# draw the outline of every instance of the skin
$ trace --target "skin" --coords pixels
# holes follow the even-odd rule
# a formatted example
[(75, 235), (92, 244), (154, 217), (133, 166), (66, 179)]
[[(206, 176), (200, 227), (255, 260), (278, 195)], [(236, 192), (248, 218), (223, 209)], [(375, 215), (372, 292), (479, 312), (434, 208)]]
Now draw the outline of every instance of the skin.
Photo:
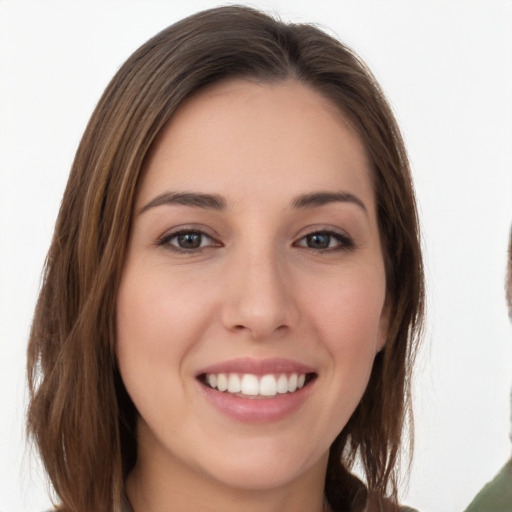
[[(277, 84), (233, 81), (216, 85), (185, 102), (160, 135), (150, 155), (139, 188), (130, 240), (117, 303), (117, 352), (122, 379), (138, 411), (138, 460), (126, 484), (133, 510), (151, 512), (195, 510), (307, 512), (323, 510), (323, 491), (329, 446), (351, 416), (366, 388), (375, 355), (385, 343), (388, 320), (385, 306), (386, 282), (369, 167), (361, 141), (333, 104), (308, 87), (291, 80)], [(205, 397), (196, 373), (209, 365), (240, 357), (255, 359), (285, 358), (313, 367), (317, 375), (301, 407), (277, 421), (241, 422), (219, 411)], [(215, 194), (226, 204), (220, 209), (154, 200), (169, 192)], [(352, 195), (303, 208), (292, 205), (298, 196), (334, 191)], [(199, 249), (181, 252), (175, 230), (202, 231)], [(307, 236), (316, 231), (339, 233), (341, 238), (327, 233), (320, 237), (325, 249), (320, 251)]]

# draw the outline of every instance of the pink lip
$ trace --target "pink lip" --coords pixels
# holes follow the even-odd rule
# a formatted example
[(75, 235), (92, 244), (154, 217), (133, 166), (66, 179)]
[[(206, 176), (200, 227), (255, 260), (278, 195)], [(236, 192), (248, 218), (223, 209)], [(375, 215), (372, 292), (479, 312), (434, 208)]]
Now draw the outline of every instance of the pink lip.
[(208, 402), (217, 410), (231, 418), (238, 421), (248, 423), (264, 423), (282, 420), (299, 409), (306, 400), (310, 393), (311, 389), (315, 383), (313, 382), (293, 393), (287, 393), (270, 398), (254, 399), (243, 398), (226, 392), (221, 392), (198, 382), (198, 383)]
[[(315, 383), (314, 381), (293, 393), (279, 394), (274, 397), (262, 398), (245, 398), (226, 392), (222, 392), (207, 386), (198, 379), (198, 384), (208, 403), (224, 415), (241, 422), (250, 423), (263, 423), (282, 420), (298, 410), (307, 399)], [(196, 377), (206, 374), (231, 373), (237, 373), (241, 374), (248, 373), (259, 376), (267, 374), (294, 373), (301, 374), (316, 373), (312, 367), (288, 359), (276, 358), (259, 360), (250, 358), (237, 358), (208, 366), (197, 373)]]
[(263, 359), (261, 360), (249, 358), (237, 358), (208, 366), (197, 373), (196, 376), (204, 374), (233, 373), (247, 373), (255, 375), (259, 375), (285, 373), (315, 373), (314, 368), (288, 359), (281, 358)]

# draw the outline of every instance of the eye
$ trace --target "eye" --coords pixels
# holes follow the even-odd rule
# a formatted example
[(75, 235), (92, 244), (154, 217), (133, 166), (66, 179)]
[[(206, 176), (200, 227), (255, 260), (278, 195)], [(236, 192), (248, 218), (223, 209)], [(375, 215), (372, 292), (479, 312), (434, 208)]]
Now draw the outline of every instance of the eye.
[(200, 250), (207, 247), (219, 246), (221, 244), (216, 241), (210, 236), (203, 232), (198, 230), (180, 230), (180, 231), (164, 235), (157, 243), (158, 246), (166, 246), (173, 250), (180, 252), (192, 252)]
[(318, 231), (309, 234), (300, 239), (294, 245), (318, 251), (332, 251), (353, 249), (354, 244), (351, 238), (346, 235), (332, 231)]

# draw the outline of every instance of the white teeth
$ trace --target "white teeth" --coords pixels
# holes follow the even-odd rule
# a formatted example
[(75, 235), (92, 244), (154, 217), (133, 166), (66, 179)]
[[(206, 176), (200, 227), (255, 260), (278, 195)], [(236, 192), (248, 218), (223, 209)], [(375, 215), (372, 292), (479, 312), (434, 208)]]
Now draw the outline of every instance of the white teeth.
[(228, 382), (227, 378), (225, 374), (218, 374), (217, 377), (217, 387), (219, 390), (220, 391), (226, 391), (228, 387)]
[(244, 374), (241, 381), (241, 391), (243, 395), (257, 396), (259, 393), (259, 385), (258, 378), (254, 375), (248, 374)]
[(285, 374), (281, 374), (277, 381), (277, 392), (282, 394), (288, 392), (288, 379)]
[(288, 381), (288, 390), (289, 392), (293, 392), (296, 391), (297, 387), (298, 377), (295, 373), (291, 375)]
[(208, 377), (208, 382), (210, 386), (210, 387), (215, 388), (217, 387), (217, 376), (214, 374), (209, 374)]
[(295, 373), (289, 374), (281, 374), (277, 376), (273, 374), (269, 374), (259, 377), (252, 374), (245, 374), (241, 375), (236, 373), (225, 374), (224, 372), (217, 374), (207, 374), (205, 379), (207, 384), (212, 388), (224, 392), (226, 391), (233, 394), (239, 393), (250, 396), (257, 396), (272, 397), (278, 394), (292, 393), (305, 386), (306, 374), (299, 374)]
[(237, 393), (241, 391), (241, 384), (240, 379), (237, 374), (230, 374), (228, 380), (228, 386), (227, 391), (231, 393)]
[(261, 378), (259, 390), (259, 394), (265, 396), (275, 396), (277, 392), (277, 385), (276, 378), (272, 375), (266, 375)]

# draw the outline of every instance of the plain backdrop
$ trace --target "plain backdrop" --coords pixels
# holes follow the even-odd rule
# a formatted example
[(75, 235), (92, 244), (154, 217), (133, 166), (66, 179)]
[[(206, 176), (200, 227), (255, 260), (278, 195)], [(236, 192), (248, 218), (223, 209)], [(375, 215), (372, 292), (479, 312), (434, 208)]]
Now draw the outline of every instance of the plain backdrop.
[[(360, 54), (374, 72), (392, 104), (409, 149), (420, 208), (428, 285), (428, 318), (426, 334), (416, 374), (416, 454), (411, 470), (405, 469), (401, 499), (424, 512), (462, 511), (483, 484), (492, 478), (510, 455), (509, 426), (509, 397), (512, 381), (512, 334), (503, 297), (507, 240), (512, 217), (512, 1), (503, 0), (427, 0), (272, 1), (250, 2), (287, 20), (315, 22), (327, 28)], [(41, 511), (50, 505), (37, 459), (25, 446), (23, 425), (27, 396), (25, 385), (25, 352), (31, 317), (40, 281), (41, 270), (72, 159), (85, 125), (105, 86), (124, 60), (152, 35), (186, 15), (219, 3), (210, 1), (32, 1), (0, 1), (0, 387), (2, 411), (0, 421), (0, 512)]]

